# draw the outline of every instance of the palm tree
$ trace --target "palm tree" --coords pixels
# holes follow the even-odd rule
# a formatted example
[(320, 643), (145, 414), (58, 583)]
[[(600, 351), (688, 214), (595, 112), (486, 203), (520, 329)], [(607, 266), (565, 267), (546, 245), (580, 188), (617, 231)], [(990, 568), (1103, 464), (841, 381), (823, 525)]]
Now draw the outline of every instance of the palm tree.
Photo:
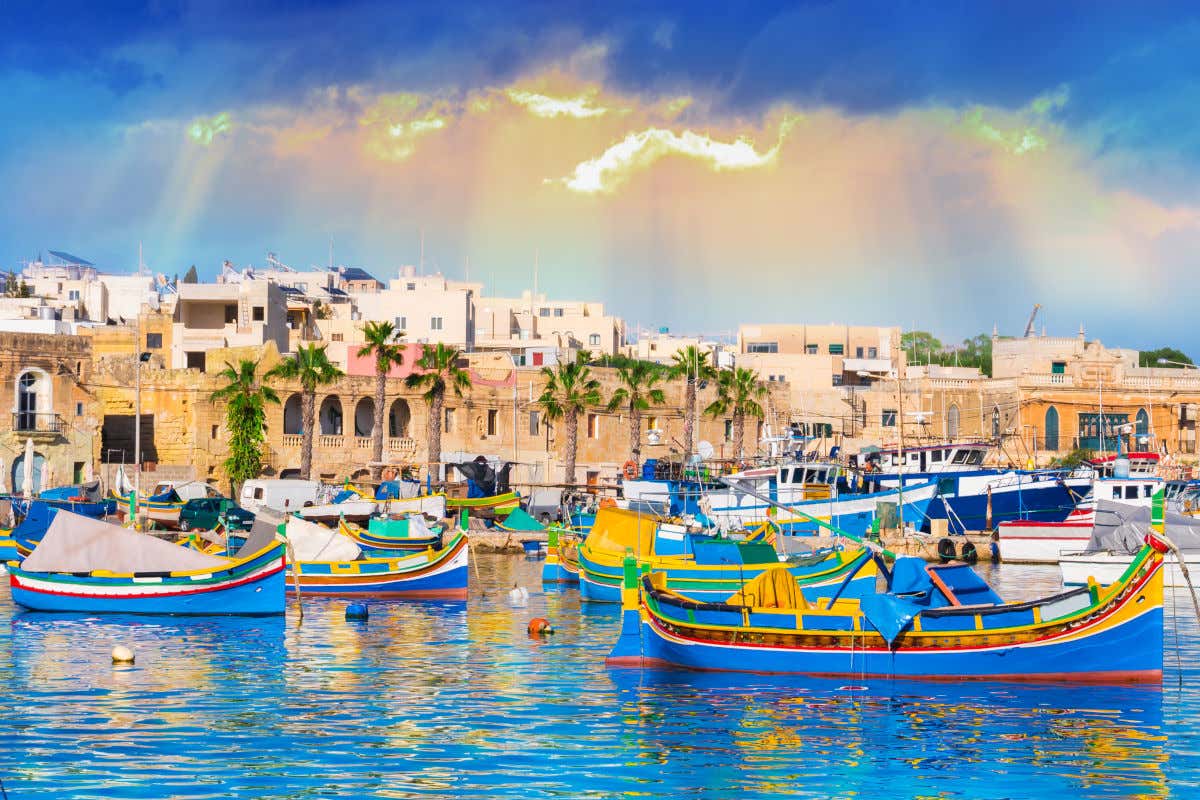
[(398, 341), (404, 336), (404, 332), (398, 329), (390, 322), (369, 321), (363, 327), (364, 343), (357, 353), (359, 357), (375, 356), (375, 394), (374, 421), (372, 449), (371, 479), (378, 482), (382, 469), (387, 375), (393, 365), (400, 364), (406, 346)]
[(673, 356), (673, 363), (670, 368), (670, 377), (675, 379), (682, 378), (686, 380), (685, 414), (684, 429), (685, 460), (694, 452), (695, 436), (694, 428), (696, 412), (698, 382), (717, 378), (717, 369), (708, 360), (710, 353), (694, 345), (690, 345), (676, 352)]
[(767, 390), (754, 370), (743, 368), (719, 370), (717, 377), (717, 399), (706, 408), (704, 414), (714, 417), (732, 413), (734, 429), (734, 449), (738, 460), (742, 460), (745, 423), (746, 417), (761, 418), (765, 415), (760, 401), (767, 396)]
[(444, 400), (447, 389), (453, 390), (456, 396), (461, 397), (464, 389), (470, 388), (471, 380), (468, 372), (457, 365), (462, 357), (461, 351), (440, 342), (425, 346), (421, 356), (415, 363), (419, 371), (409, 375), (405, 380), (408, 388), (424, 390), (423, 396), (430, 409), (428, 429), (428, 462), (430, 475), (434, 474), (441, 461), (441, 437), (444, 413)]
[(660, 405), (666, 402), (663, 390), (655, 386), (664, 379), (664, 370), (660, 365), (646, 361), (632, 361), (617, 368), (617, 375), (621, 385), (613, 394), (608, 404), (608, 410), (613, 411), (622, 406), (626, 406), (629, 414), (631, 459), (636, 469), (640, 465), (641, 421), (642, 412), (649, 409), (652, 404)]
[(566, 428), (565, 457), (565, 483), (574, 484), (578, 441), (578, 415), (587, 409), (601, 404), (600, 384), (592, 375), (588, 365), (577, 362), (559, 362), (554, 368), (544, 367), (541, 372), (546, 379), (545, 386), (537, 401), (549, 420), (565, 419)]
[(279, 404), (280, 400), (276, 392), (258, 374), (259, 361), (243, 359), (236, 365), (226, 361), (225, 368), (216, 375), (227, 383), (210, 395), (211, 402), (225, 402), (226, 426), (229, 432), (229, 454), (223, 464), (231, 485), (232, 496), (237, 498), (241, 483), (260, 474), (262, 467), (262, 448), (265, 440), (266, 420), (266, 405), (270, 403)]
[(329, 360), (326, 345), (311, 344), (299, 347), (293, 357), (281, 361), (267, 373), (266, 378), (298, 379), (303, 391), (302, 412), (303, 434), (300, 471), (302, 479), (309, 480), (311, 472), (313, 443), (315, 427), (315, 396), (318, 388), (332, 384), (344, 376), (344, 372)]

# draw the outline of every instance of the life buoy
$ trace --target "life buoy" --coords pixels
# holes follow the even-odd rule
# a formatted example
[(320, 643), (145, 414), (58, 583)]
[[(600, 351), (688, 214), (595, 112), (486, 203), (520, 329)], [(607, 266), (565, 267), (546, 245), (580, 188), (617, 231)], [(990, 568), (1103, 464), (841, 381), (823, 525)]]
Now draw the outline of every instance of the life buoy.
[(637, 474), (637, 465), (631, 460), (624, 463), (622, 467), (622, 474), (626, 480), (633, 480)]

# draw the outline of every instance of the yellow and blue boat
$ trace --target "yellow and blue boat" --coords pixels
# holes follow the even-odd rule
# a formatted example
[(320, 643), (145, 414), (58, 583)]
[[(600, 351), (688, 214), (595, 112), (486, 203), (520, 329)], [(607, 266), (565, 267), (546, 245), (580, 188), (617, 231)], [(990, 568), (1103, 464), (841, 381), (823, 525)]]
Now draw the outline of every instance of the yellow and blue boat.
[(1152, 534), (1120, 580), (1110, 586), (1089, 585), (1030, 602), (1004, 603), (967, 564), (929, 565), (919, 559), (900, 558), (886, 575), (888, 591), (859, 598), (831, 597), (815, 601), (806, 598), (794, 576), (778, 569), (763, 573), (721, 602), (699, 602), (669, 588), (666, 573), (641, 573), (632, 555), (624, 561), (622, 630), (606, 663), (615, 666), (670, 666), (690, 669), (858, 677), (1096, 682), (1161, 682), (1163, 647), (1163, 540)]

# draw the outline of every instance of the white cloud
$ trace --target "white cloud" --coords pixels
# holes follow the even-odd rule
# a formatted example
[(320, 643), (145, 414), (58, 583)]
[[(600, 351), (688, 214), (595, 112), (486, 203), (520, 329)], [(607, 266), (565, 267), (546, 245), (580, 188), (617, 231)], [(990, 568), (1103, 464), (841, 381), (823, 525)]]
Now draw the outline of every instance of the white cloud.
[(558, 98), (543, 94), (514, 89), (507, 89), (506, 94), (513, 102), (524, 107), (536, 116), (550, 118), (561, 116), (568, 116), (576, 118), (585, 118), (603, 116), (609, 109), (592, 106), (592, 97), (587, 94), (574, 97)]

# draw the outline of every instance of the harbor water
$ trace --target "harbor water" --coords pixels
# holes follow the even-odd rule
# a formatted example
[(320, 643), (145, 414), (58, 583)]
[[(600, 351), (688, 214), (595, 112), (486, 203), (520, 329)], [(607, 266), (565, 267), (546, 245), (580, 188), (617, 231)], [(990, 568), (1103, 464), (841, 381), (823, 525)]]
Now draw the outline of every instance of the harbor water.
[[(467, 602), (370, 601), (368, 621), (346, 621), (344, 601), (307, 599), (302, 624), (291, 605), (286, 619), (97, 618), (20, 613), (0, 589), (0, 695), (0, 776), (8, 798), (437, 798), (448, 797), (1155, 798), (1200, 798), (1200, 635), (1185, 591), (1167, 595), (1165, 680), (1161, 688), (815, 679), (748, 674), (710, 674), (606, 668), (603, 660), (616, 634), (618, 610), (614, 606), (582, 607), (576, 589), (542, 590), (539, 562), (508, 556), (483, 556)], [(1058, 568), (1002, 565), (982, 569), (1007, 599), (1026, 599), (1058, 590)], [(557, 633), (532, 639), (525, 630), (532, 617), (547, 617)], [(110, 650), (119, 643), (135, 651), (135, 666), (111, 665)], [(506, 593), (516, 584), (530, 589), (527, 607), (513, 608)]]

